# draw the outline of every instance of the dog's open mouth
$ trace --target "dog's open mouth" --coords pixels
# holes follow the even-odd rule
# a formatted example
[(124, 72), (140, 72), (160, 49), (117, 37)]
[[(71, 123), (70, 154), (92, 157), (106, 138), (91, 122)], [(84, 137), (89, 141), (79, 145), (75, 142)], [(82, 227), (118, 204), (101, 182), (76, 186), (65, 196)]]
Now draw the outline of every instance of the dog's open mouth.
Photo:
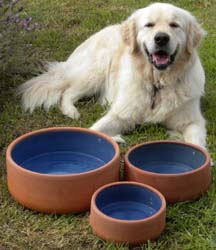
[(169, 64), (170, 60), (170, 56), (165, 52), (163, 51), (160, 51), (156, 52), (151, 55), (153, 64), (159, 68), (160, 69), (166, 68)]
[(176, 56), (178, 51), (178, 46), (175, 51), (172, 55), (169, 55), (166, 51), (160, 50), (157, 51), (151, 54), (149, 52), (146, 47), (145, 49), (150, 61), (156, 68), (160, 70), (164, 70), (170, 65), (174, 62)]

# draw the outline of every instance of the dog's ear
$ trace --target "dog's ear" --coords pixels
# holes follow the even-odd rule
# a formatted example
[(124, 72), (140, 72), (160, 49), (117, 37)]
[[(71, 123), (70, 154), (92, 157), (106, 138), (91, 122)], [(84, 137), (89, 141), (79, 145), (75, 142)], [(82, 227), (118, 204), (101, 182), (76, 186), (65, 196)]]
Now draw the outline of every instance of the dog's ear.
[(125, 21), (121, 24), (121, 31), (123, 40), (128, 47), (130, 48), (130, 52), (132, 53), (136, 51), (138, 47), (136, 38), (137, 36), (137, 30), (136, 23), (134, 19), (129, 19)]
[(198, 48), (202, 40), (202, 39), (206, 34), (206, 32), (202, 29), (200, 25), (194, 17), (193, 18), (190, 22), (189, 22), (187, 34), (188, 34), (187, 43), (187, 51), (191, 54), (195, 48)]

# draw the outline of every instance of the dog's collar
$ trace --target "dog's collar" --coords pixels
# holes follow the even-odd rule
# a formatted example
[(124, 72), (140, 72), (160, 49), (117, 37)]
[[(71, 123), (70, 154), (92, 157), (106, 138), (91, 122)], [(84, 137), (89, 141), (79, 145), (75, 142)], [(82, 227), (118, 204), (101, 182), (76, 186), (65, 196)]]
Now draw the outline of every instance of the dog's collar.
[(156, 101), (157, 101), (159, 97), (159, 93), (161, 89), (163, 89), (164, 86), (163, 86), (159, 83), (156, 85), (153, 84), (152, 92), (151, 97), (151, 109), (153, 110), (155, 107)]

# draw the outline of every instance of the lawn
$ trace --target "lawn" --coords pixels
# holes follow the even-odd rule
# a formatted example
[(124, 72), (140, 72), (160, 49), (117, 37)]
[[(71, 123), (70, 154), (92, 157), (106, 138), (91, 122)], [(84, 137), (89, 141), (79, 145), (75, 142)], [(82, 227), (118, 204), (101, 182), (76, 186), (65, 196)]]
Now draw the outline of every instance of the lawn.
[[(19, 135), (35, 129), (54, 126), (75, 126), (88, 127), (106, 111), (98, 105), (94, 99), (80, 101), (77, 106), (81, 114), (80, 120), (74, 121), (62, 115), (58, 108), (54, 107), (47, 114), (44, 110), (38, 109), (31, 114), (22, 111), (19, 98), (14, 95), (17, 86), (37, 73), (37, 69), (46, 61), (65, 60), (78, 45), (93, 33), (108, 25), (123, 21), (134, 10), (151, 2), (146, 0), (56, 0), (19, 1), (18, 6), (24, 6), (23, 15), (32, 16), (34, 21), (39, 23), (39, 28), (32, 31), (12, 32), (6, 39), (10, 39), (11, 46), (4, 54), (0, 44), (0, 148), (1, 152), (0, 159), (0, 250), (49, 250), (61, 249), (66, 250), (94, 250), (104, 249), (113, 250), (117, 249), (150, 250), (216, 250), (216, 172), (214, 168), (211, 187), (205, 195), (196, 201), (179, 203), (167, 206), (167, 222), (165, 230), (158, 240), (134, 247), (130, 247), (107, 243), (93, 234), (88, 222), (89, 212), (73, 215), (47, 215), (28, 210), (24, 208), (13, 200), (8, 192), (6, 178), (5, 153), (8, 144)], [(216, 161), (216, 90), (215, 86), (216, 80), (216, 17), (215, 13), (216, 7), (216, 0), (175, 0), (169, 1), (192, 12), (202, 24), (208, 34), (200, 47), (200, 54), (206, 73), (206, 94), (202, 101), (202, 110), (208, 122), (207, 126), (208, 132), (208, 148), (213, 160)], [(125, 136), (126, 144), (121, 146), (122, 155), (131, 145), (150, 140), (168, 138), (165, 129), (159, 125), (143, 125), (137, 127), (132, 133)]]

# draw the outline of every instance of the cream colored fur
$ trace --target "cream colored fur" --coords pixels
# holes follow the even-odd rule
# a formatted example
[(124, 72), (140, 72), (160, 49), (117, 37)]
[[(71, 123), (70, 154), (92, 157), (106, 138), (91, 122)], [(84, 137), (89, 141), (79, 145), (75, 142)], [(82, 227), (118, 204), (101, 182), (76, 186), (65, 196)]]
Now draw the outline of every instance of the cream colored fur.
[[(77, 48), (66, 61), (49, 65), (48, 71), (41, 75), (21, 85), (18, 91), (22, 96), (24, 109), (32, 111), (37, 107), (43, 105), (46, 110), (52, 105), (59, 103), (63, 114), (77, 120), (80, 115), (74, 104), (82, 97), (95, 95), (99, 96), (99, 101), (102, 105), (108, 102), (111, 106), (106, 115), (97, 121), (90, 129), (101, 131), (113, 137), (118, 141), (123, 141), (120, 134), (132, 129), (136, 125), (144, 122), (153, 123), (161, 123), (170, 129), (181, 133), (185, 141), (205, 147), (206, 143), (206, 136), (205, 121), (200, 110), (200, 99), (204, 92), (205, 75), (196, 50), (204, 36), (204, 32), (193, 16), (188, 12), (169, 4), (155, 3), (145, 8), (137, 10), (127, 20), (120, 24), (107, 27), (92, 36)], [(149, 62), (144, 45), (151, 52), (154, 48), (154, 36), (159, 31), (168, 33), (170, 37), (170, 49), (172, 53), (178, 47), (178, 53), (173, 64), (163, 71), (157, 69)], [(181, 26), (177, 28), (170, 27), (170, 22), (177, 22)], [(154, 27), (150, 28), (144, 26), (148, 22), (154, 22)], [(158, 87), (158, 92), (154, 94), (154, 86)]]

